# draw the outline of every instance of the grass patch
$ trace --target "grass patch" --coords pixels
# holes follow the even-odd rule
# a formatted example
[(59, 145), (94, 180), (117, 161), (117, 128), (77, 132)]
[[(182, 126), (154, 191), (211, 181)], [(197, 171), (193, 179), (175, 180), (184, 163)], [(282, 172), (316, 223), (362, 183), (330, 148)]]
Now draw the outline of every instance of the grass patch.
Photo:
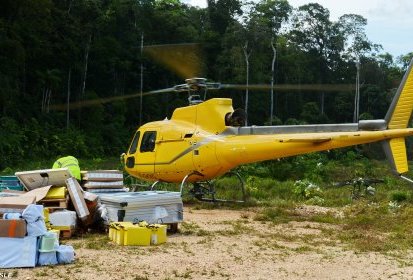
[(296, 215), (293, 210), (295, 208), (296, 204), (290, 201), (276, 200), (262, 208), (260, 212), (253, 218), (257, 221), (262, 221), (264, 222), (269, 221), (276, 224), (285, 223), (292, 221), (298, 221), (302, 220), (300, 216)]
[(212, 233), (206, 230), (202, 229), (199, 225), (194, 222), (182, 222), (179, 230), (181, 234), (186, 235), (206, 236), (208, 236), (212, 235)]
[(97, 250), (108, 250), (113, 249), (117, 247), (117, 245), (111, 242), (110, 241), (107, 235), (97, 234), (91, 234), (87, 233), (89, 234), (82, 235), (82, 237), (78, 239), (73, 239), (76, 241), (72, 244), (74, 248), (75, 249), (84, 248), (88, 249)]
[(370, 251), (385, 252), (393, 250), (406, 250), (413, 249), (413, 238), (412, 234), (413, 230), (413, 208), (410, 204), (402, 205), (397, 210), (391, 209), (387, 203), (373, 204), (361, 203), (352, 207), (348, 210), (347, 217), (344, 222), (343, 226), (343, 230), (338, 236), (342, 241), (346, 241), (354, 248), (363, 251)]
[(232, 228), (223, 230), (219, 230), (215, 233), (226, 236), (230, 236), (244, 234), (244, 233), (254, 231), (254, 229), (246, 225), (247, 223), (248, 225), (248, 221), (242, 220), (238, 220), (236, 221), (232, 221), (226, 222), (223, 224), (228, 224), (232, 226)]

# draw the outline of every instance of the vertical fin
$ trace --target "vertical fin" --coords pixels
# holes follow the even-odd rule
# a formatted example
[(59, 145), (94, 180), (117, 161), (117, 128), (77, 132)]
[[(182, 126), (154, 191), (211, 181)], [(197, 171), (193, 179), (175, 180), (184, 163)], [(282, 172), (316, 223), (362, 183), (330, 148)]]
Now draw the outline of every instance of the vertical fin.
[(393, 129), (406, 128), (410, 119), (413, 109), (413, 75), (412, 71), (413, 65), (413, 59), (412, 59), (406, 72), (395, 96), (386, 115), (385, 120), (388, 125), (388, 129)]

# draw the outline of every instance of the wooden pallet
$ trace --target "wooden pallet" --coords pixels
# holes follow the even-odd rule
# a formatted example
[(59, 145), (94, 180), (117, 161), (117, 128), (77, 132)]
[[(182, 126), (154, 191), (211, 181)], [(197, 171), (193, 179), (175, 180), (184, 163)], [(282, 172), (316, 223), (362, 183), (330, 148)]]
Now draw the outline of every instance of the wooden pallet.
[(75, 229), (70, 229), (72, 230), (60, 230), (60, 236), (62, 239), (66, 239), (70, 238), (74, 235), (76, 231)]
[(44, 199), (38, 202), (41, 204), (45, 207), (49, 208), (50, 209), (67, 209), (68, 207), (69, 197), (67, 197), (63, 199)]

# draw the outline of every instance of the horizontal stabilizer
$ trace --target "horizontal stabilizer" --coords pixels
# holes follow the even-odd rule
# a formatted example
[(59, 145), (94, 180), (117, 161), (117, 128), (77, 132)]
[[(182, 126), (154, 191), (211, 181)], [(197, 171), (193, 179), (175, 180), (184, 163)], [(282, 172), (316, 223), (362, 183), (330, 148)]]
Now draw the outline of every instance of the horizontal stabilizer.
[(392, 166), (393, 170), (399, 174), (400, 174), (404, 173), (408, 171), (408, 166), (406, 148), (405, 142), (405, 138), (392, 138), (394, 139), (387, 140), (383, 142), (384, 150), (389, 161)]

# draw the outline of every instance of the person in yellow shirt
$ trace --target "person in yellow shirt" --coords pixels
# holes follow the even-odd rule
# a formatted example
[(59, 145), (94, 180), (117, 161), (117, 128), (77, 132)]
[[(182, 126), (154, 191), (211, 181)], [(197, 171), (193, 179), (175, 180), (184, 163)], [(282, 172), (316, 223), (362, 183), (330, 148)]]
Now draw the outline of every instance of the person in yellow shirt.
[(59, 159), (55, 161), (52, 168), (54, 169), (61, 168), (68, 168), (73, 177), (74, 177), (79, 181), (81, 180), (81, 176), (79, 164), (78, 160), (75, 157), (71, 156), (67, 156), (65, 157), (59, 158)]

